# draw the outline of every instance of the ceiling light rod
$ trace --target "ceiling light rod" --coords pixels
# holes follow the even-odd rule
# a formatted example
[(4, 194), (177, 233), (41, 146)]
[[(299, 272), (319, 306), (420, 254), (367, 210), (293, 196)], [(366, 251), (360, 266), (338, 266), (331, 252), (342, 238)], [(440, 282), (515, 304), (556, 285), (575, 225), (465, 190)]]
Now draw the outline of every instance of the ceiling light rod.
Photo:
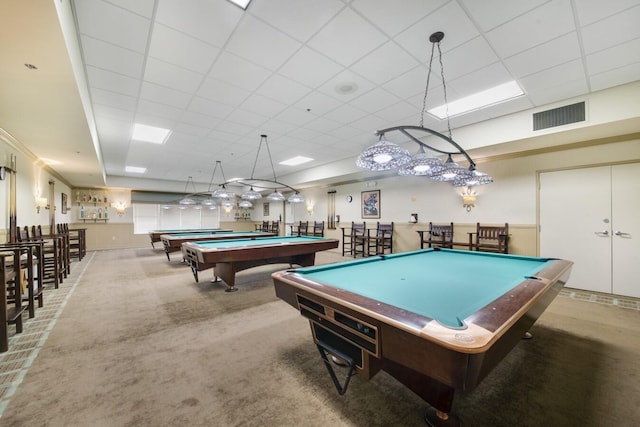
[[(267, 135), (262, 134), (260, 140), (259, 146), (256, 155), (250, 178), (246, 179), (241, 178), (230, 181), (226, 181), (221, 185), (224, 186), (232, 182), (236, 184), (246, 185), (250, 186), (250, 190), (244, 192), (240, 197), (246, 200), (259, 200), (262, 196), (260, 193), (254, 190), (253, 185), (265, 182), (275, 184), (275, 186), (269, 187), (262, 185), (259, 187), (273, 189), (275, 191), (267, 196), (267, 200), (278, 201), (282, 201), (286, 198), (276, 189), (284, 187), (294, 192), (294, 194), (287, 200), (291, 203), (300, 203), (304, 202), (304, 199), (298, 190), (286, 184), (279, 182), (277, 179), (274, 166), (267, 139)], [(254, 177), (254, 175), (260, 152), (263, 142), (267, 151), (273, 175), (273, 179), (258, 179)]]
[[(419, 126), (405, 125), (383, 129), (377, 131), (376, 135), (380, 137), (384, 136), (386, 133), (394, 131), (399, 131), (418, 144), (428, 149), (439, 153), (448, 155), (459, 154), (463, 155), (469, 163), (471, 169), (475, 169), (476, 165), (467, 152), (451, 138), (441, 133), (431, 129)], [(446, 141), (455, 147), (459, 151), (451, 152), (435, 148), (421, 141), (413, 135), (408, 132), (408, 130), (415, 130), (427, 132)]]

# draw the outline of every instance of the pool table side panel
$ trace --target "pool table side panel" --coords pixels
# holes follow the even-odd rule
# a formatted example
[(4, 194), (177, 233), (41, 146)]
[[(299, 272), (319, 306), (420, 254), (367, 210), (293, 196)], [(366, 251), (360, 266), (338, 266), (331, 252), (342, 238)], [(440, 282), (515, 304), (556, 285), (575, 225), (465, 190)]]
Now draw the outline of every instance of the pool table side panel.
[[(197, 250), (198, 261), (204, 263), (228, 262), (249, 261), (257, 259), (264, 259), (280, 257), (286, 257), (317, 252), (337, 248), (338, 244), (338, 240), (326, 240), (320, 241), (301, 243), (266, 246), (258, 246), (246, 248), (233, 248), (226, 250)], [(185, 246), (190, 245), (187, 242)]]

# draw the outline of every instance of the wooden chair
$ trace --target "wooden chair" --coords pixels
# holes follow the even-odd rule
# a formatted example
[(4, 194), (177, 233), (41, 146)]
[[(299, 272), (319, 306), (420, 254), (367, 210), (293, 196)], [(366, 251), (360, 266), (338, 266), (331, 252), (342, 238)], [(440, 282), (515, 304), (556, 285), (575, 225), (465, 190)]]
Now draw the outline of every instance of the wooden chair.
[(394, 223), (386, 224), (382, 224), (378, 222), (376, 226), (375, 234), (373, 236), (369, 235), (366, 239), (367, 249), (367, 255), (378, 255), (388, 253), (393, 253), (393, 241)]
[(45, 285), (53, 285), (53, 287), (57, 289), (62, 282), (64, 277), (63, 249), (61, 239), (59, 235), (43, 235), (40, 224), (34, 228), (34, 234), (33, 239), (42, 241), (43, 245), (43, 278), (42, 283)]
[[(29, 318), (35, 318), (36, 300), (39, 307), (43, 307), (44, 298), (42, 282), (43, 271), (42, 268), (42, 243), (38, 241), (31, 241), (27, 242), (21, 242), (0, 244), (0, 251), (18, 251), (19, 257), (19, 267), (21, 271), (22, 289), (22, 301), (27, 303)], [(7, 264), (7, 267), (13, 267), (13, 264)]]
[(0, 352), (4, 352), (8, 350), (8, 324), (14, 324), (16, 329), (16, 333), (21, 333), (23, 329), (22, 314), (27, 306), (22, 306), (22, 290), (20, 268), (20, 250), (17, 248), (0, 252)]
[(350, 227), (341, 227), (342, 233), (342, 256), (345, 256), (346, 252), (350, 255), (354, 255), (354, 245), (356, 237), (364, 236), (366, 232), (366, 222), (359, 224), (352, 222)]
[(279, 221), (272, 221), (268, 231), (275, 234), (277, 237), (279, 234)]
[(324, 221), (320, 222), (314, 221), (314, 223), (311, 235), (315, 236), (324, 237)]
[(299, 236), (308, 235), (308, 221), (299, 221), (298, 225), (291, 225), (291, 235), (295, 235)]
[(359, 255), (365, 257), (369, 255), (369, 250), (368, 252), (369, 244), (370, 230), (366, 228), (365, 223), (363, 223), (362, 228), (356, 223), (352, 229), (352, 254), (355, 259)]
[(256, 224), (255, 227), (255, 231), (257, 231), (268, 232), (270, 228), (269, 223), (269, 221), (262, 221), (262, 224)]
[(85, 229), (71, 229), (68, 227), (68, 223), (62, 223), (61, 226), (63, 233), (68, 236), (69, 246), (69, 259), (74, 257), (81, 261), (84, 256), (86, 252), (85, 239)]
[(508, 223), (503, 226), (484, 226), (477, 222), (477, 231), (469, 233), (469, 250), (483, 251), (487, 252), (508, 253), (508, 240), (509, 238)]
[(453, 248), (453, 223), (440, 225), (429, 222), (429, 230), (418, 230), (417, 232), (420, 236), (420, 243), (421, 249), (424, 249), (426, 243), (428, 248), (436, 247), (449, 248)]

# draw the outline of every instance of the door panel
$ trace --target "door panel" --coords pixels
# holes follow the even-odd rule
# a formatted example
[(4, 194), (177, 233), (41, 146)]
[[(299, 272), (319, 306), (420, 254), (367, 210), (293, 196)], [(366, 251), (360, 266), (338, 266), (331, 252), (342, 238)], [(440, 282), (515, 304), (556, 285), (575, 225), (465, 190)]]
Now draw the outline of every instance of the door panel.
[(566, 259), (574, 262), (571, 277), (568, 283), (569, 287), (607, 293), (612, 293), (611, 271), (611, 168), (608, 166), (592, 168), (540, 173), (540, 256)]
[(640, 297), (640, 163), (625, 165), (617, 165), (612, 168), (612, 209), (613, 279), (613, 294)]

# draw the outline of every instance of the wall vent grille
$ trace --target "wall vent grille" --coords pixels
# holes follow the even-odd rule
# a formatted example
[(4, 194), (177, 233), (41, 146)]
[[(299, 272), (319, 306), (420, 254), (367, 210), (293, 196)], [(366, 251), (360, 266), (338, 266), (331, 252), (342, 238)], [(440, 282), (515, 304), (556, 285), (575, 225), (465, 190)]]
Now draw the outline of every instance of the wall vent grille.
[(533, 114), (533, 130), (535, 131), (582, 121), (585, 121), (585, 101)]

